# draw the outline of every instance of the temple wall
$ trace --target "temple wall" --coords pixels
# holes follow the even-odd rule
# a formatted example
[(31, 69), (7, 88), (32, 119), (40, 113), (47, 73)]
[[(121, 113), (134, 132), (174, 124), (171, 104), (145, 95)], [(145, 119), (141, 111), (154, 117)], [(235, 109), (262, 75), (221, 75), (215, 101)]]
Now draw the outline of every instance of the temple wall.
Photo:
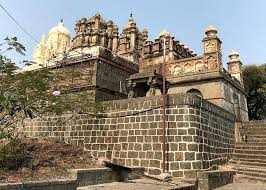
[[(66, 115), (58, 117), (50, 117), (38, 118), (31, 120), (25, 120), (24, 127), (20, 127), (20, 132), (23, 132), (23, 136), (33, 138), (48, 138), (84, 146), (85, 149), (91, 152), (94, 157), (108, 157), (115, 163), (130, 166), (142, 166), (150, 174), (156, 175), (162, 173), (162, 139), (163, 135), (162, 100), (162, 96), (148, 97), (105, 102), (105, 113), (94, 115)], [(215, 169), (220, 164), (226, 163), (231, 157), (234, 145), (234, 116), (230, 113), (211, 103), (197, 96), (188, 94), (177, 94), (173, 95), (168, 95), (167, 114), (167, 136), (166, 140), (167, 148), (166, 157), (167, 171), (172, 175), (176, 177), (195, 177), (197, 171)]]
[(169, 94), (183, 93), (187, 93), (189, 90), (194, 89), (199, 90), (201, 93), (204, 99), (209, 101), (221, 107), (222, 107), (221, 94), (221, 86), (220, 81), (217, 81), (214, 80), (210, 81), (204, 81), (192, 82), (174, 85), (170, 85), (170, 87), (168, 91)]
[(247, 102), (245, 94), (239, 90), (235, 88), (230, 84), (224, 81), (221, 82), (223, 102), (223, 107), (227, 110), (234, 113), (234, 98), (235, 96), (238, 100), (240, 108), (241, 113), (241, 117), (242, 121), (248, 121), (248, 115)]
[(123, 69), (119, 68), (112, 65), (106, 62), (102, 61), (99, 60), (97, 64), (97, 78), (96, 85), (100, 87), (100, 88), (104, 88), (117, 92), (125, 92), (126, 90), (126, 79), (129, 78), (130, 74), (133, 74)]

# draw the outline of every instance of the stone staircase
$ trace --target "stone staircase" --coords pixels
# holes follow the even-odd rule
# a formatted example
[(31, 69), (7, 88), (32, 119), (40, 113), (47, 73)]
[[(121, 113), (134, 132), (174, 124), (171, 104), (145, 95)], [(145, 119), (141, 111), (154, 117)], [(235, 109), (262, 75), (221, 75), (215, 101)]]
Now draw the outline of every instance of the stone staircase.
[(237, 143), (234, 151), (233, 158), (230, 162), (232, 169), (236, 170), (237, 174), (240, 174), (241, 178), (266, 182), (266, 121), (250, 121), (245, 123), (244, 121), (243, 126), (247, 135), (247, 142)]

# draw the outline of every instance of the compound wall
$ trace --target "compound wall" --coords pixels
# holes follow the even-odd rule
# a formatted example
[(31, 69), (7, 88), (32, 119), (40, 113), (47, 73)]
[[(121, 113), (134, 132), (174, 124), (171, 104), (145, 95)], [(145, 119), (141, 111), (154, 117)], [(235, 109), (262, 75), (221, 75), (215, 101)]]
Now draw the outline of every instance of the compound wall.
[[(86, 114), (80, 115), (46, 116), (42, 119), (38, 118), (31, 120), (26, 120), (20, 130), (25, 137), (36, 138), (49, 138), (75, 144), (84, 146), (85, 149), (91, 152), (94, 157), (108, 157), (115, 163), (130, 166), (139, 166), (144, 167), (149, 174), (156, 175), (162, 173), (162, 139), (163, 135), (162, 96), (156, 96), (154, 97), (147, 97), (104, 102), (105, 109), (104, 113), (94, 115)], [(167, 135), (166, 142), (167, 146), (166, 159), (167, 170), (173, 177), (195, 177), (197, 171), (216, 169), (218, 165), (226, 163), (232, 154), (234, 146), (234, 115), (207, 101), (198, 96), (190, 94), (176, 94), (167, 96)]]

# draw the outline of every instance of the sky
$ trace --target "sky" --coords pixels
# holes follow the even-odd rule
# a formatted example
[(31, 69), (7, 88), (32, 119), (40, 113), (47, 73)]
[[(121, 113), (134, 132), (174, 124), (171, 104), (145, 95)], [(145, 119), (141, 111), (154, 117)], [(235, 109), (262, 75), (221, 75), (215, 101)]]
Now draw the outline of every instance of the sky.
[[(74, 36), (74, 27), (76, 20), (85, 17), (93, 17), (97, 11), (107, 20), (113, 20), (121, 30), (127, 23), (131, 12), (140, 30), (148, 29), (149, 33), (149, 39), (153, 40), (161, 31), (166, 30), (173, 34), (172, 35), (193, 50), (200, 56), (203, 52), (203, 44), (201, 42), (205, 35), (205, 29), (211, 24), (215, 26), (218, 30), (218, 36), (222, 42), (223, 61), (225, 66), (228, 59), (228, 53), (233, 50), (239, 51), (242, 64), (259, 64), (266, 63), (266, 0), (165, 0), (88, 0), (0, 0), (0, 2), (10, 13), (32, 36), (39, 41), (42, 34), (48, 34), (50, 29), (63, 19), (66, 27), (71, 31), (72, 37)], [(27, 51), (25, 56), (20, 56), (11, 51), (6, 55), (12, 58), (17, 62), (31, 59), (36, 42), (24, 33), (7, 15), (1, 8), (0, 11), (0, 21), (1, 25), (0, 34), (0, 39), (4, 39), (7, 36), (16, 36), (22, 44), (26, 47)]]

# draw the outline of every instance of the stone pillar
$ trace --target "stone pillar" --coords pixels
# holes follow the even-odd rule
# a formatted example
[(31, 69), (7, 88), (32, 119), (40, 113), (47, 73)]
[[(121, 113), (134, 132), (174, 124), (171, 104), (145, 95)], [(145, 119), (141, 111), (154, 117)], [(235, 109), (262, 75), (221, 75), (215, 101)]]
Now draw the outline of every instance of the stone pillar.
[(113, 38), (112, 51), (117, 52), (118, 44), (118, 27), (115, 25), (114, 24), (113, 31)]
[(242, 142), (242, 140), (241, 136), (240, 131), (242, 127), (241, 116), (241, 109), (239, 103), (240, 102), (235, 102), (234, 106), (235, 118), (236, 118), (235, 123), (235, 142), (238, 143)]
[(127, 84), (128, 90), (128, 99), (134, 98), (138, 96), (137, 95), (135, 91), (136, 89), (135, 90), (136, 84), (137, 83), (133, 83), (130, 79)]

